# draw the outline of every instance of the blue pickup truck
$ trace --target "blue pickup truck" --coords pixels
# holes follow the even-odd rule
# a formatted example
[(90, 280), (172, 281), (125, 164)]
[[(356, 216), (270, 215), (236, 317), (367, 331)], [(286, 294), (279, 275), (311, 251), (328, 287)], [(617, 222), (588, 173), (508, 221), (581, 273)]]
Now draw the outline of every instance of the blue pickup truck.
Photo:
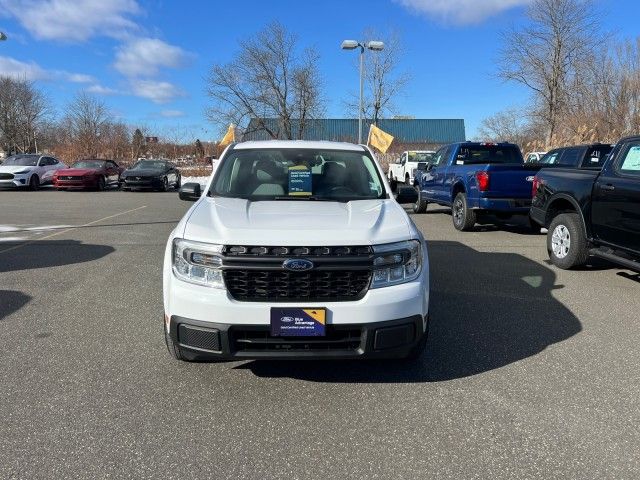
[(503, 220), (509, 219), (514, 215), (528, 215), (531, 204), (532, 192), (532, 183), (535, 173), (540, 169), (540, 165), (525, 164), (519, 146), (509, 143), (493, 143), (463, 142), (444, 146), (437, 151), (431, 164), (418, 176), (418, 198), (414, 206), (414, 213), (425, 213), (430, 202), (452, 208), (453, 226), (459, 231), (470, 231), (476, 223), (482, 222), (484, 214), (492, 214)]

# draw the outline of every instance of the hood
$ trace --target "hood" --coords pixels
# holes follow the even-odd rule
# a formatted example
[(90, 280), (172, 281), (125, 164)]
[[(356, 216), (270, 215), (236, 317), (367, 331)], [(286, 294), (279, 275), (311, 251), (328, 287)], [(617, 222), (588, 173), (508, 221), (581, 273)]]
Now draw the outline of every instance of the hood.
[(0, 165), (0, 172), (7, 173), (14, 173), (22, 171), (32, 170), (38, 168), (34, 166), (8, 166)]
[(154, 177), (160, 176), (164, 174), (164, 170), (142, 169), (140, 170), (126, 170), (123, 172), (123, 176), (127, 176)]
[(66, 169), (62, 169), (55, 172), (59, 175), (82, 176), (87, 175), (94, 174), (102, 170), (99, 168), (94, 168), (96, 169), (90, 168), (70, 168)]
[(245, 245), (298, 245), (302, 246), (345, 245), (365, 245), (387, 243), (413, 238), (410, 222), (403, 208), (393, 200), (367, 200), (348, 202), (286, 201), (261, 201), (253, 202), (242, 199), (205, 197), (196, 204), (185, 224), (184, 238), (202, 242)]

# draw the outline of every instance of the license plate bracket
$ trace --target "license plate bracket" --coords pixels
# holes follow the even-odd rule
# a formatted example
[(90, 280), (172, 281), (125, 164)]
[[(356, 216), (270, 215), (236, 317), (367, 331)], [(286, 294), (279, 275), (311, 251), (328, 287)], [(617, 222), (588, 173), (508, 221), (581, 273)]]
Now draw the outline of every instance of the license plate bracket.
[(326, 335), (326, 308), (302, 308), (280, 307), (271, 307), (270, 318), (271, 335), (277, 337), (317, 337)]

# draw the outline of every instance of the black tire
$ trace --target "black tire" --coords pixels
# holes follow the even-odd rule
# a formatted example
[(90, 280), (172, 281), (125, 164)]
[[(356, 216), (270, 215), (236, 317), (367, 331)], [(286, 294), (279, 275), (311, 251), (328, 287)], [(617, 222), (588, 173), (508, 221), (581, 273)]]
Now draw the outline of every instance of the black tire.
[(405, 177), (405, 185), (407, 186), (411, 186), (411, 182), (409, 174), (406, 174)]
[(421, 357), (425, 350), (427, 345), (430, 322), (428, 318), (426, 326), (426, 329), (423, 335), (417, 344), (410, 351), (405, 358), (405, 360), (412, 361), (416, 361)]
[(392, 174), (391, 174), (389, 178), (389, 183), (391, 187), (392, 192), (395, 192), (397, 189), (397, 182), (394, 178)]
[(583, 228), (580, 216), (576, 213), (564, 213), (555, 217), (552, 221), (548, 229), (547, 238), (547, 248), (551, 262), (560, 269), (570, 269), (585, 264), (588, 258), (588, 243)]
[(427, 211), (428, 205), (428, 201), (425, 199), (423, 197), (420, 189), (418, 189), (418, 198), (415, 203), (413, 207), (413, 209), (414, 213), (419, 214), (424, 213)]
[(168, 191), (169, 187), (168, 178), (166, 177), (164, 177), (162, 183), (161, 191), (166, 192)]
[(182, 176), (178, 175), (175, 184), (175, 189), (178, 190), (180, 189), (181, 185), (181, 177)]
[(100, 176), (97, 181), (97, 190), (100, 191), (104, 191), (106, 186), (106, 182), (104, 177), (102, 176)]
[(38, 190), (40, 185), (40, 183), (38, 175), (34, 174), (30, 177), (29, 184), (29, 190), (34, 191)]
[(477, 217), (476, 212), (468, 208), (466, 193), (460, 192), (455, 197), (452, 207), (452, 214), (453, 224), (456, 229), (460, 231), (471, 231), (477, 222)]
[(184, 361), (188, 361), (188, 359), (183, 356), (178, 345), (175, 344), (175, 343), (167, 331), (165, 326), (163, 324), (163, 328), (166, 346), (169, 353), (174, 359)]

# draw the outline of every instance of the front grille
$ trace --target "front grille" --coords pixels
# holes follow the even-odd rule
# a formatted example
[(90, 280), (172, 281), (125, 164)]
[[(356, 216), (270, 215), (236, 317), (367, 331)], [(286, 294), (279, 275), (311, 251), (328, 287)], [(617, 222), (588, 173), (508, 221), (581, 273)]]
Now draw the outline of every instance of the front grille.
[(302, 301), (306, 302), (323, 301), (352, 301), (361, 299), (366, 293), (371, 279), (371, 270), (315, 270), (304, 272), (292, 272), (284, 270), (224, 270), (223, 275), (226, 287), (233, 298), (242, 301), (258, 301), (285, 302)]
[(81, 181), (82, 179), (82, 177), (72, 176), (59, 176), (58, 178), (61, 180), (68, 180), (73, 181), (73, 180), (77, 181)]
[(231, 345), (234, 351), (241, 352), (284, 352), (319, 351), (354, 351), (361, 347), (362, 331), (356, 328), (340, 329), (327, 325), (325, 337), (306, 337), (284, 338), (270, 336), (268, 328), (260, 328), (234, 327), (229, 331)]
[(218, 329), (201, 328), (183, 324), (178, 325), (178, 342), (183, 345), (194, 348), (210, 351), (221, 351), (220, 333)]
[(0, 180), (10, 180), (14, 178), (14, 175), (9, 173), (0, 173)]

